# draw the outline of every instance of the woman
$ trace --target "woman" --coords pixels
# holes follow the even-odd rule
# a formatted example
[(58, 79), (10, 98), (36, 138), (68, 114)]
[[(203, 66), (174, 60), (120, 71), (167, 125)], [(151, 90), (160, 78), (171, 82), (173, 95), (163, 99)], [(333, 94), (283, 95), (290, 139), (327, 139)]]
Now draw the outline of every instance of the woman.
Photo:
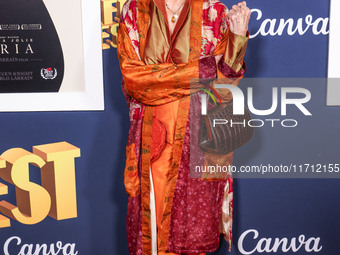
[[(118, 33), (117, 48), (123, 78), (122, 87), (130, 109), (130, 131), (126, 150), (127, 157), (124, 180), (128, 196), (127, 229), (129, 254), (203, 254), (217, 250), (219, 243), (219, 236), (221, 232), (231, 248), (232, 210), (232, 178), (212, 179), (190, 179), (190, 114), (190, 78), (230, 78), (231, 83), (237, 85), (246, 70), (243, 59), (249, 35), (248, 30), (250, 11), (245, 2), (234, 5), (230, 11), (219, 0), (128, 0), (123, 7)], [(233, 154), (229, 153), (217, 159), (225, 165), (231, 164)], [(222, 101), (229, 101), (231, 97), (230, 93), (221, 94)]]

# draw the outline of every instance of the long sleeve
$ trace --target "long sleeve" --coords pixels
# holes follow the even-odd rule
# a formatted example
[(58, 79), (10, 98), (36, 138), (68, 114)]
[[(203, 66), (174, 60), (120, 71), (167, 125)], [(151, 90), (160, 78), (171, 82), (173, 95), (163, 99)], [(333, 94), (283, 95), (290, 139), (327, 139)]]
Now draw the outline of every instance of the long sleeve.
[[(233, 33), (228, 29), (224, 36), (224, 40), (226, 40), (225, 47), (223, 55), (216, 65), (218, 66), (217, 73), (218, 83), (231, 84), (237, 86), (243, 77), (246, 70), (246, 64), (244, 60), (245, 55), (249, 37), (249, 30), (246, 36), (238, 35)], [(225, 89), (216, 89), (216, 91), (219, 95), (223, 103), (232, 100), (232, 95), (230, 91)]]
[[(219, 68), (223, 74), (227, 77), (233, 76), (234, 77), (241, 76), (245, 71), (245, 65), (244, 58), (246, 51), (247, 46), (249, 37), (249, 30), (246, 36), (238, 35), (233, 33), (229, 31), (228, 40), (227, 40), (225, 52), (223, 58), (222, 57), (219, 64)], [(227, 69), (225, 65), (229, 66)]]

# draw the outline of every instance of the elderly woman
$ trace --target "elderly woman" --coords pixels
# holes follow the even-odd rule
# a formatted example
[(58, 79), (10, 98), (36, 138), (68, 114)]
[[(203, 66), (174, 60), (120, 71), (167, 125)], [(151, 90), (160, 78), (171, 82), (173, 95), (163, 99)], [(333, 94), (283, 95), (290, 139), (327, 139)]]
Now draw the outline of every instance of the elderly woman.
[[(192, 92), (190, 85), (190, 78), (231, 78), (236, 86), (246, 70), (243, 59), (249, 36), (248, 27), (250, 11), (245, 2), (233, 6), (230, 10), (222, 3), (217, 0), (128, 0), (123, 7), (118, 33), (117, 47), (121, 70), (123, 75), (122, 88), (130, 109), (130, 128), (126, 153), (127, 157), (124, 178), (125, 187), (128, 195), (127, 230), (129, 254), (204, 254), (218, 249), (220, 233), (228, 241), (230, 250), (232, 239), (232, 177), (208, 180), (190, 178), (190, 96)], [(226, 165), (231, 164), (233, 153), (229, 153), (218, 159)], [(230, 92), (220, 95), (225, 102), (231, 99)]]

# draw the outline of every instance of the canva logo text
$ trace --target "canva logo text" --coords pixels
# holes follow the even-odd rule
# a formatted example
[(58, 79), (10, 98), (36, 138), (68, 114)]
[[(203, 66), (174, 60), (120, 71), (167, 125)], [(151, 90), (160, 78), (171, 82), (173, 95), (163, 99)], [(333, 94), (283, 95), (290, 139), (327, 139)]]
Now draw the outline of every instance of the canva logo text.
[[(315, 252), (320, 252), (322, 249), (322, 245), (320, 245), (320, 237), (314, 237), (306, 238), (306, 236), (302, 234), (298, 237), (294, 237), (290, 239), (286, 238), (269, 238), (265, 237), (259, 238), (259, 232), (254, 229), (249, 229), (241, 234), (238, 240), (238, 248), (241, 254), (248, 255), (261, 253), (269, 253), (284, 252), (282, 253), (292, 252), (302, 254), (303, 249), (306, 253)], [(247, 247), (251, 248), (244, 248), (246, 247), (245, 243), (247, 243)]]
[(296, 34), (303, 35), (308, 31), (311, 30), (314, 35), (327, 35), (329, 32), (329, 18), (324, 18), (320, 17), (315, 19), (310, 13), (303, 18), (298, 18), (296, 21), (292, 18), (286, 19), (286, 20), (282, 18), (278, 20), (279, 19), (262, 19), (263, 17), (262, 11), (259, 9), (251, 9), (252, 16), (256, 17), (256, 21), (261, 21), (261, 22), (257, 29), (255, 33), (251, 34), (249, 38), (254, 38), (259, 35), (264, 36), (280, 36), (285, 33), (290, 36), (292, 36)]
[(14, 236), (7, 239), (4, 245), (3, 249), (4, 255), (76, 255), (79, 253), (76, 249), (76, 243), (67, 243), (63, 244), (60, 240), (55, 243), (48, 244), (42, 243), (44, 244), (36, 244), (22, 243), (21, 237)]

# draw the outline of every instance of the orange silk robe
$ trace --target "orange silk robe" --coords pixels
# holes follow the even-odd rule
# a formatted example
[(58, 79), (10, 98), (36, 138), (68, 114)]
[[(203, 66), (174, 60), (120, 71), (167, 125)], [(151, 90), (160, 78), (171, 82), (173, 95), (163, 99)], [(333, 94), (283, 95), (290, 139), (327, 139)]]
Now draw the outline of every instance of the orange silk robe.
[[(142, 216), (141, 220), (142, 238), (141, 242), (129, 240), (129, 249), (131, 254), (138, 254), (142, 250), (142, 254), (151, 254), (150, 205), (150, 181), (147, 175), (151, 165), (156, 199), (156, 213), (158, 232), (158, 250), (163, 253), (167, 250), (179, 253), (202, 252), (212, 251), (212, 248), (172, 248), (169, 244), (169, 237), (173, 195), (176, 188), (176, 180), (181, 157), (186, 121), (188, 114), (188, 96), (190, 92), (190, 78), (199, 77), (199, 62), (202, 58), (201, 49), (201, 33), (202, 29), (200, 24), (202, 9), (202, 1), (195, 0), (186, 2), (184, 6), (173, 34), (171, 37), (166, 25), (164, 2), (160, 0), (137, 2), (138, 12), (137, 19), (139, 40), (137, 45), (133, 32), (133, 22), (128, 22), (135, 10), (134, 1), (128, 2), (118, 33), (118, 52), (122, 71), (125, 83), (123, 88), (134, 101), (142, 103), (143, 115), (138, 117), (143, 117), (142, 134), (141, 148), (139, 154), (142, 159), (138, 167), (138, 143), (134, 142), (128, 142), (127, 151), (127, 162), (125, 172), (125, 185), (130, 198), (128, 207), (135, 206), (129, 210), (138, 215), (140, 211)], [(215, 46), (214, 55), (222, 55), (222, 60), (232, 74), (229, 82), (236, 85), (243, 76), (244, 66), (243, 59), (247, 42), (247, 38), (235, 35), (227, 31)], [(219, 159), (222, 162), (230, 162), (232, 158), (232, 152)], [(216, 70), (218, 77), (230, 77), (224, 73), (221, 69)], [(231, 99), (230, 93), (221, 95), (224, 102)], [(128, 235), (128, 239), (136, 239), (140, 238), (137, 229), (134, 237)], [(135, 114), (136, 106), (131, 107), (131, 99), (130, 100), (130, 110)], [(231, 235), (227, 237), (231, 247)], [(212, 63), (216, 66), (215, 57), (214, 58)], [(137, 207), (140, 202), (141, 210)], [(128, 217), (128, 231), (130, 222)], [(130, 135), (133, 135), (130, 127)], [(136, 132), (135, 126), (132, 131)]]
[[(157, 246), (162, 248), (162, 221), (164, 210), (164, 203), (167, 199), (165, 192), (168, 177), (171, 169), (172, 149), (174, 143), (174, 139), (179, 101), (177, 100), (172, 102), (154, 107), (153, 116), (152, 138), (151, 151), (151, 166), (154, 189), (156, 213), (157, 236)], [(187, 1), (183, 7), (175, 28), (172, 35), (169, 34), (168, 26), (166, 17), (166, 13), (163, 1), (156, 0), (151, 3), (151, 9), (150, 22), (144, 54), (144, 62), (147, 64), (156, 64), (170, 62), (178, 64), (187, 62), (189, 57), (190, 29), (190, 10), (191, 1)], [(163, 254), (165, 251), (158, 249), (158, 254)], [(170, 253), (166, 252), (166, 254), (176, 254)]]

